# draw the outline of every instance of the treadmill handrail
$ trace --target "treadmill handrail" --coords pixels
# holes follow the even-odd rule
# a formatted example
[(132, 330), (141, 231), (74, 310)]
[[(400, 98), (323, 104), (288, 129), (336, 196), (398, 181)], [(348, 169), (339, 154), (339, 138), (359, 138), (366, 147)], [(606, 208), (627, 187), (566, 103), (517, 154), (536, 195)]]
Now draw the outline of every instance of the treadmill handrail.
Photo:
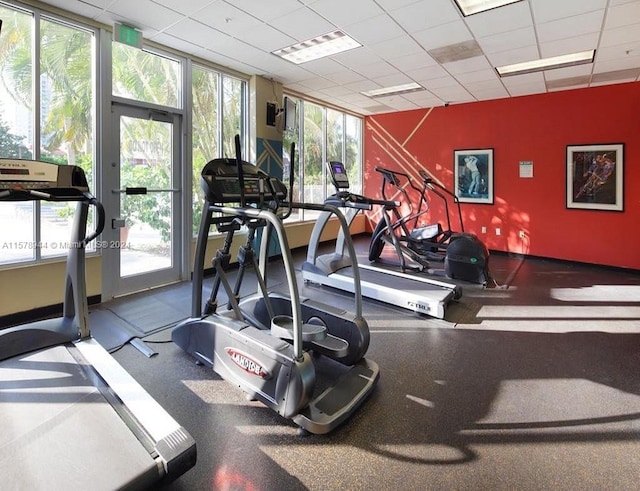
[(296, 203), (292, 203), (293, 208), (301, 208), (328, 213), (325, 219), (325, 224), (331, 214), (335, 215), (339, 220), (341, 229), (346, 239), (345, 242), (349, 256), (353, 266), (354, 291), (355, 301), (355, 314), (358, 318), (362, 317), (362, 294), (361, 281), (357, 258), (357, 254), (353, 242), (350, 237), (349, 225), (342, 211), (337, 207), (332, 205), (326, 204)]

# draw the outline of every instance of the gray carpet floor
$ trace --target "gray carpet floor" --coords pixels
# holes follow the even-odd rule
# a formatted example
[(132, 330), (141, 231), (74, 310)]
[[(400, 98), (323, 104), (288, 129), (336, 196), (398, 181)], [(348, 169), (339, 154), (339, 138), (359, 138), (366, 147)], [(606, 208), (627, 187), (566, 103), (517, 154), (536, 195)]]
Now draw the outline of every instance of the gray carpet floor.
[[(381, 375), (374, 393), (346, 423), (327, 435), (298, 436), (295, 425), (245, 395), (170, 343), (170, 328), (155, 330), (142, 338), (158, 352), (149, 359), (127, 343), (113, 355), (198, 441), (198, 464), (167, 487), (175, 490), (226, 489), (261, 490), (515, 490), (637, 490), (640, 477), (640, 276), (634, 273), (545, 260), (494, 255), (491, 268), (500, 288), (486, 289), (468, 284), (460, 301), (450, 305), (445, 320), (429, 318), (377, 302), (365, 301), (364, 314), (372, 333), (367, 357), (379, 363)], [(354, 305), (351, 295), (323, 287), (301, 286), (301, 294), (338, 307)], [(176, 296), (185, 295), (184, 285), (177, 285)], [(161, 293), (171, 298), (171, 288)]]

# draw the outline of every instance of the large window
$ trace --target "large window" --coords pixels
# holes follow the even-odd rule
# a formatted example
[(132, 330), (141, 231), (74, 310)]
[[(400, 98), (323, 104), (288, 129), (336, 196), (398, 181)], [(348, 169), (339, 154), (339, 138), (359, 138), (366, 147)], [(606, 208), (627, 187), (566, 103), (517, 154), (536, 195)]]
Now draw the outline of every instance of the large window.
[[(83, 167), (91, 183), (94, 173), (94, 114), (95, 102), (93, 70), (94, 62), (94, 32), (32, 11), (0, 6), (0, 17), (3, 21), (0, 47), (0, 157), (38, 159), (63, 165), (74, 164)], [(70, 232), (71, 219), (75, 205), (65, 203), (43, 202), (30, 202), (0, 203), (0, 263), (35, 260), (65, 254)]]
[(204, 67), (194, 66), (192, 72), (192, 98), (193, 102), (192, 113), (192, 189), (193, 233), (197, 235), (201, 214), (203, 196), (200, 186), (200, 173), (205, 164), (210, 160), (221, 157), (235, 158), (235, 134), (244, 135), (246, 104), (246, 82), (219, 72)]
[[(327, 196), (336, 192), (327, 175), (326, 162), (339, 161), (344, 163), (349, 177), (351, 192), (360, 193), (362, 189), (362, 118), (298, 98), (297, 103), (298, 124), (295, 129), (285, 130), (283, 139), (285, 170), (289, 170), (289, 149), (292, 142), (296, 142), (296, 157), (294, 195), (298, 201), (309, 203), (322, 203)], [(306, 211), (297, 215), (293, 215), (291, 219), (311, 219), (317, 214)]]
[(112, 45), (113, 68), (112, 73), (112, 91), (114, 96), (137, 100), (143, 102), (177, 108), (181, 107), (181, 62), (150, 52), (131, 47), (114, 41)]

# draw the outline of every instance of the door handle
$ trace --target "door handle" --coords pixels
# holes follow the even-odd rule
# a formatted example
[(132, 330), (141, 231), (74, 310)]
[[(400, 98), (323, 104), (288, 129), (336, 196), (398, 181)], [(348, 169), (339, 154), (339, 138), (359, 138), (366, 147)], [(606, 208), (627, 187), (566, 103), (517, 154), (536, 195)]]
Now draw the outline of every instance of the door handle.
[(126, 226), (126, 221), (125, 219), (117, 218), (113, 218), (112, 221), (112, 229), (117, 229), (122, 228)]
[(180, 191), (180, 190), (176, 188), (158, 189), (151, 189), (144, 187), (128, 187), (124, 189), (113, 189), (112, 192), (114, 194), (139, 195), (144, 195), (150, 193), (156, 193), (167, 192), (176, 193)]

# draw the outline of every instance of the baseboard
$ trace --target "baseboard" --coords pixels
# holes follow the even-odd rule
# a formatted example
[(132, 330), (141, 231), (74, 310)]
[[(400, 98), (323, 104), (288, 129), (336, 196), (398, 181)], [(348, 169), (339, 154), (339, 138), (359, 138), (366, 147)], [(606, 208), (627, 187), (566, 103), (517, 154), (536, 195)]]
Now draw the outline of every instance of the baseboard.
[(572, 260), (556, 258), (512, 252), (489, 249), (490, 255), (498, 255), (506, 257), (510, 257), (545, 261), (552, 262), (559, 264), (583, 266), (600, 269), (600, 270), (622, 272), (632, 274), (640, 274), (640, 270), (639, 269), (593, 263), (584, 262)]
[[(40, 307), (35, 308), (31, 310), (10, 314), (0, 317), (0, 329), (1, 329), (31, 322), (37, 320), (56, 317), (62, 315), (63, 303)], [(88, 304), (93, 305), (101, 303), (101, 295), (96, 295), (88, 297)]]

